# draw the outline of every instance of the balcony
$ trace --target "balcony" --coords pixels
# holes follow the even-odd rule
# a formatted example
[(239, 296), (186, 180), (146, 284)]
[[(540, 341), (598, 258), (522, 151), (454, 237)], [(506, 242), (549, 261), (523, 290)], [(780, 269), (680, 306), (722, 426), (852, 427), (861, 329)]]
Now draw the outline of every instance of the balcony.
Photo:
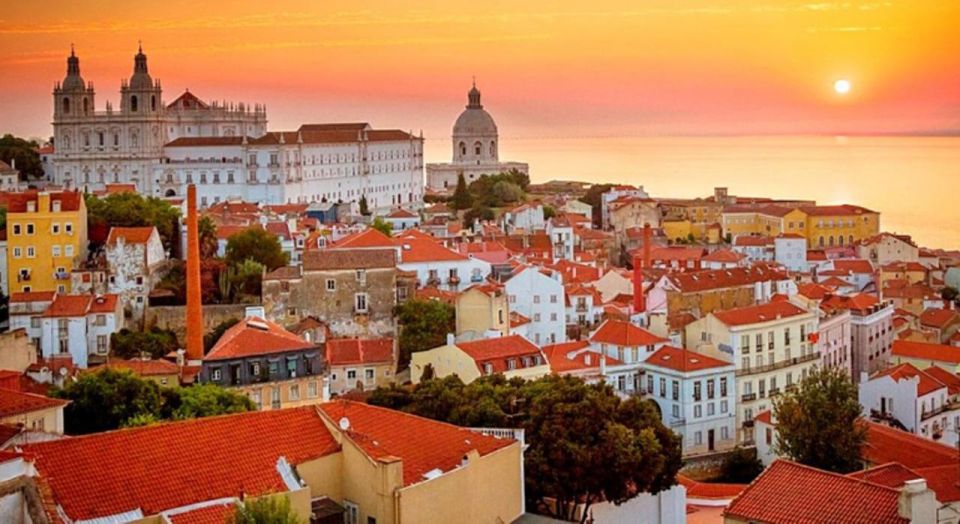
[(22, 273), (17, 276), (18, 282), (29, 282), (31, 279), (31, 275), (28, 273), (24, 274)]
[(57, 280), (69, 280), (71, 275), (67, 272), (55, 272), (54, 275), (54, 279)]
[(461, 279), (457, 275), (453, 275), (448, 278), (448, 284), (452, 286), (456, 286), (460, 284), (461, 283)]
[(736, 376), (738, 377), (750, 375), (763, 372), (771, 371), (788, 367), (819, 359), (819, 354), (816, 352), (812, 352), (807, 355), (799, 357), (795, 357), (790, 359), (785, 359), (775, 363), (758, 366), (752, 366), (748, 368), (744, 368), (736, 371)]
[(577, 303), (576, 308), (575, 308), (577, 312), (586, 312), (588, 311), (588, 307), (586, 303)]
[(756, 422), (752, 419), (748, 419), (750, 420), (744, 420), (742, 424), (742, 427), (746, 428), (750, 428), (754, 427), (755, 423)]
[(469, 431), (480, 434), (500, 439), (512, 439), (520, 442), (521, 446), (525, 446), (524, 429), (508, 428), (468, 428)]
[(686, 422), (684, 418), (679, 418), (675, 419), (672, 419), (669, 424), (670, 427), (678, 427), (683, 426), (687, 423)]
[(741, 395), (741, 401), (743, 402), (747, 402), (752, 401), (757, 399), (757, 394), (755, 393), (750, 393), (746, 394)]
[(483, 278), (481, 274), (476, 274), (471, 276), (470, 281), (473, 283), (483, 282)]

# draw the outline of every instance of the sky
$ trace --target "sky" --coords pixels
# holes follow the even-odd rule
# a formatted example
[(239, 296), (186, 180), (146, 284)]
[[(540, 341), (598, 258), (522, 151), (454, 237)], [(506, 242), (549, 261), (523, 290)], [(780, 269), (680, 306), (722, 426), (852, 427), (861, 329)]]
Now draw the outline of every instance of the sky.
[[(955, 23), (960, 19), (960, 0), (630, 0), (579, 2), (562, 0), (402, 2), (394, 0), (202, 1), (131, 2), (116, 0), (47, 0), (39, 11), (36, 3), (5, 1), (0, 20), (0, 133), (45, 137), (51, 134), (52, 86), (63, 78), (71, 43), (75, 46), (84, 79), (95, 83), (98, 110), (109, 100), (118, 105), (120, 79), (130, 76), (138, 41), (142, 41), (152, 76), (161, 80), (168, 103), (186, 89), (203, 98), (266, 104), (271, 129), (293, 129), (306, 122), (361, 121), (423, 133), (429, 138), (446, 139), (475, 76), (487, 109), (496, 117), (503, 138), (606, 137), (661, 135), (791, 134), (935, 134), (960, 132), (960, 44)], [(837, 79), (849, 80), (852, 90), (841, 96), (833, 88)]]

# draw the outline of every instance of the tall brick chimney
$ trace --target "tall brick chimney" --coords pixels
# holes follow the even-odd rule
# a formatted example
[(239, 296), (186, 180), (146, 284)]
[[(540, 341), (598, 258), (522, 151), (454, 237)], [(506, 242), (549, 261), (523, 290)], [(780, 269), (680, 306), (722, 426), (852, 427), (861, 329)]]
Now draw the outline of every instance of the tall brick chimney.
[(187, 300), (186, 312), (187, 316), (186, 329), (186, 357), (188, 361), (200, 361), (203, 356), (203, 317), (201, 287), (199, 243), (196, 191), (195, 185), (189, 184), (187, 190), (187, 253), (186, 266)]
[(643, 289), (643, 277), (641, 269), (651, 266), (650, 256), (651, 230), (649, 223), (645, 223), (643, 230), (643, 236), (642, 259), (639, 255), (635, 255), (633, 261), (634, 272), (633, 279), (633, 294), (634, 298), (633, 303), (634, 309), (634, 313), (638, 313), (646, 311), (646, 306), (645, 297)]

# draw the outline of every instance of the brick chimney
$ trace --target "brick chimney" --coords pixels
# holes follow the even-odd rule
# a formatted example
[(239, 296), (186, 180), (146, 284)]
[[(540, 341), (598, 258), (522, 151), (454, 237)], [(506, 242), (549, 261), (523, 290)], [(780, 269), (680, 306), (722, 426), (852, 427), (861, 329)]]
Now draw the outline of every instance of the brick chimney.
[(641, 269), (649, 267), (651, 263), (650, 258), (651, 229), (649, 223), (645, 223), (643, 230), (643, 253), (642, 258), (635, 255), (633, 261), (634, 273), (633, 278), (634, 314), (646, 311), (645, 295), (643, 289), (643, 277)]
[(196, 188), (194, 184), (189, 184), (187, 190), (187, 257), (186, 261), (187, 301), (186, 312), (187, 316), (186, 329), (186, 357), (188, 361), (197, 362), (203, 358), (203, 317), (201, 287), (199, 243)]

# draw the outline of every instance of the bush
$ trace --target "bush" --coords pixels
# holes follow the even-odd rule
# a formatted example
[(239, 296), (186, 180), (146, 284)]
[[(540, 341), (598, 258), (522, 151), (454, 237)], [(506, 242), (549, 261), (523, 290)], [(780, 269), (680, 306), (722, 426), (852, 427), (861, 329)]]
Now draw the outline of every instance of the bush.
[(726, 455), (721, 466), (719, 482), (742, 484), (747, 484), (753, 481), (764, 469), (762, 463), (757, 457), (755, 452), (737, 446), (733, 451)]

